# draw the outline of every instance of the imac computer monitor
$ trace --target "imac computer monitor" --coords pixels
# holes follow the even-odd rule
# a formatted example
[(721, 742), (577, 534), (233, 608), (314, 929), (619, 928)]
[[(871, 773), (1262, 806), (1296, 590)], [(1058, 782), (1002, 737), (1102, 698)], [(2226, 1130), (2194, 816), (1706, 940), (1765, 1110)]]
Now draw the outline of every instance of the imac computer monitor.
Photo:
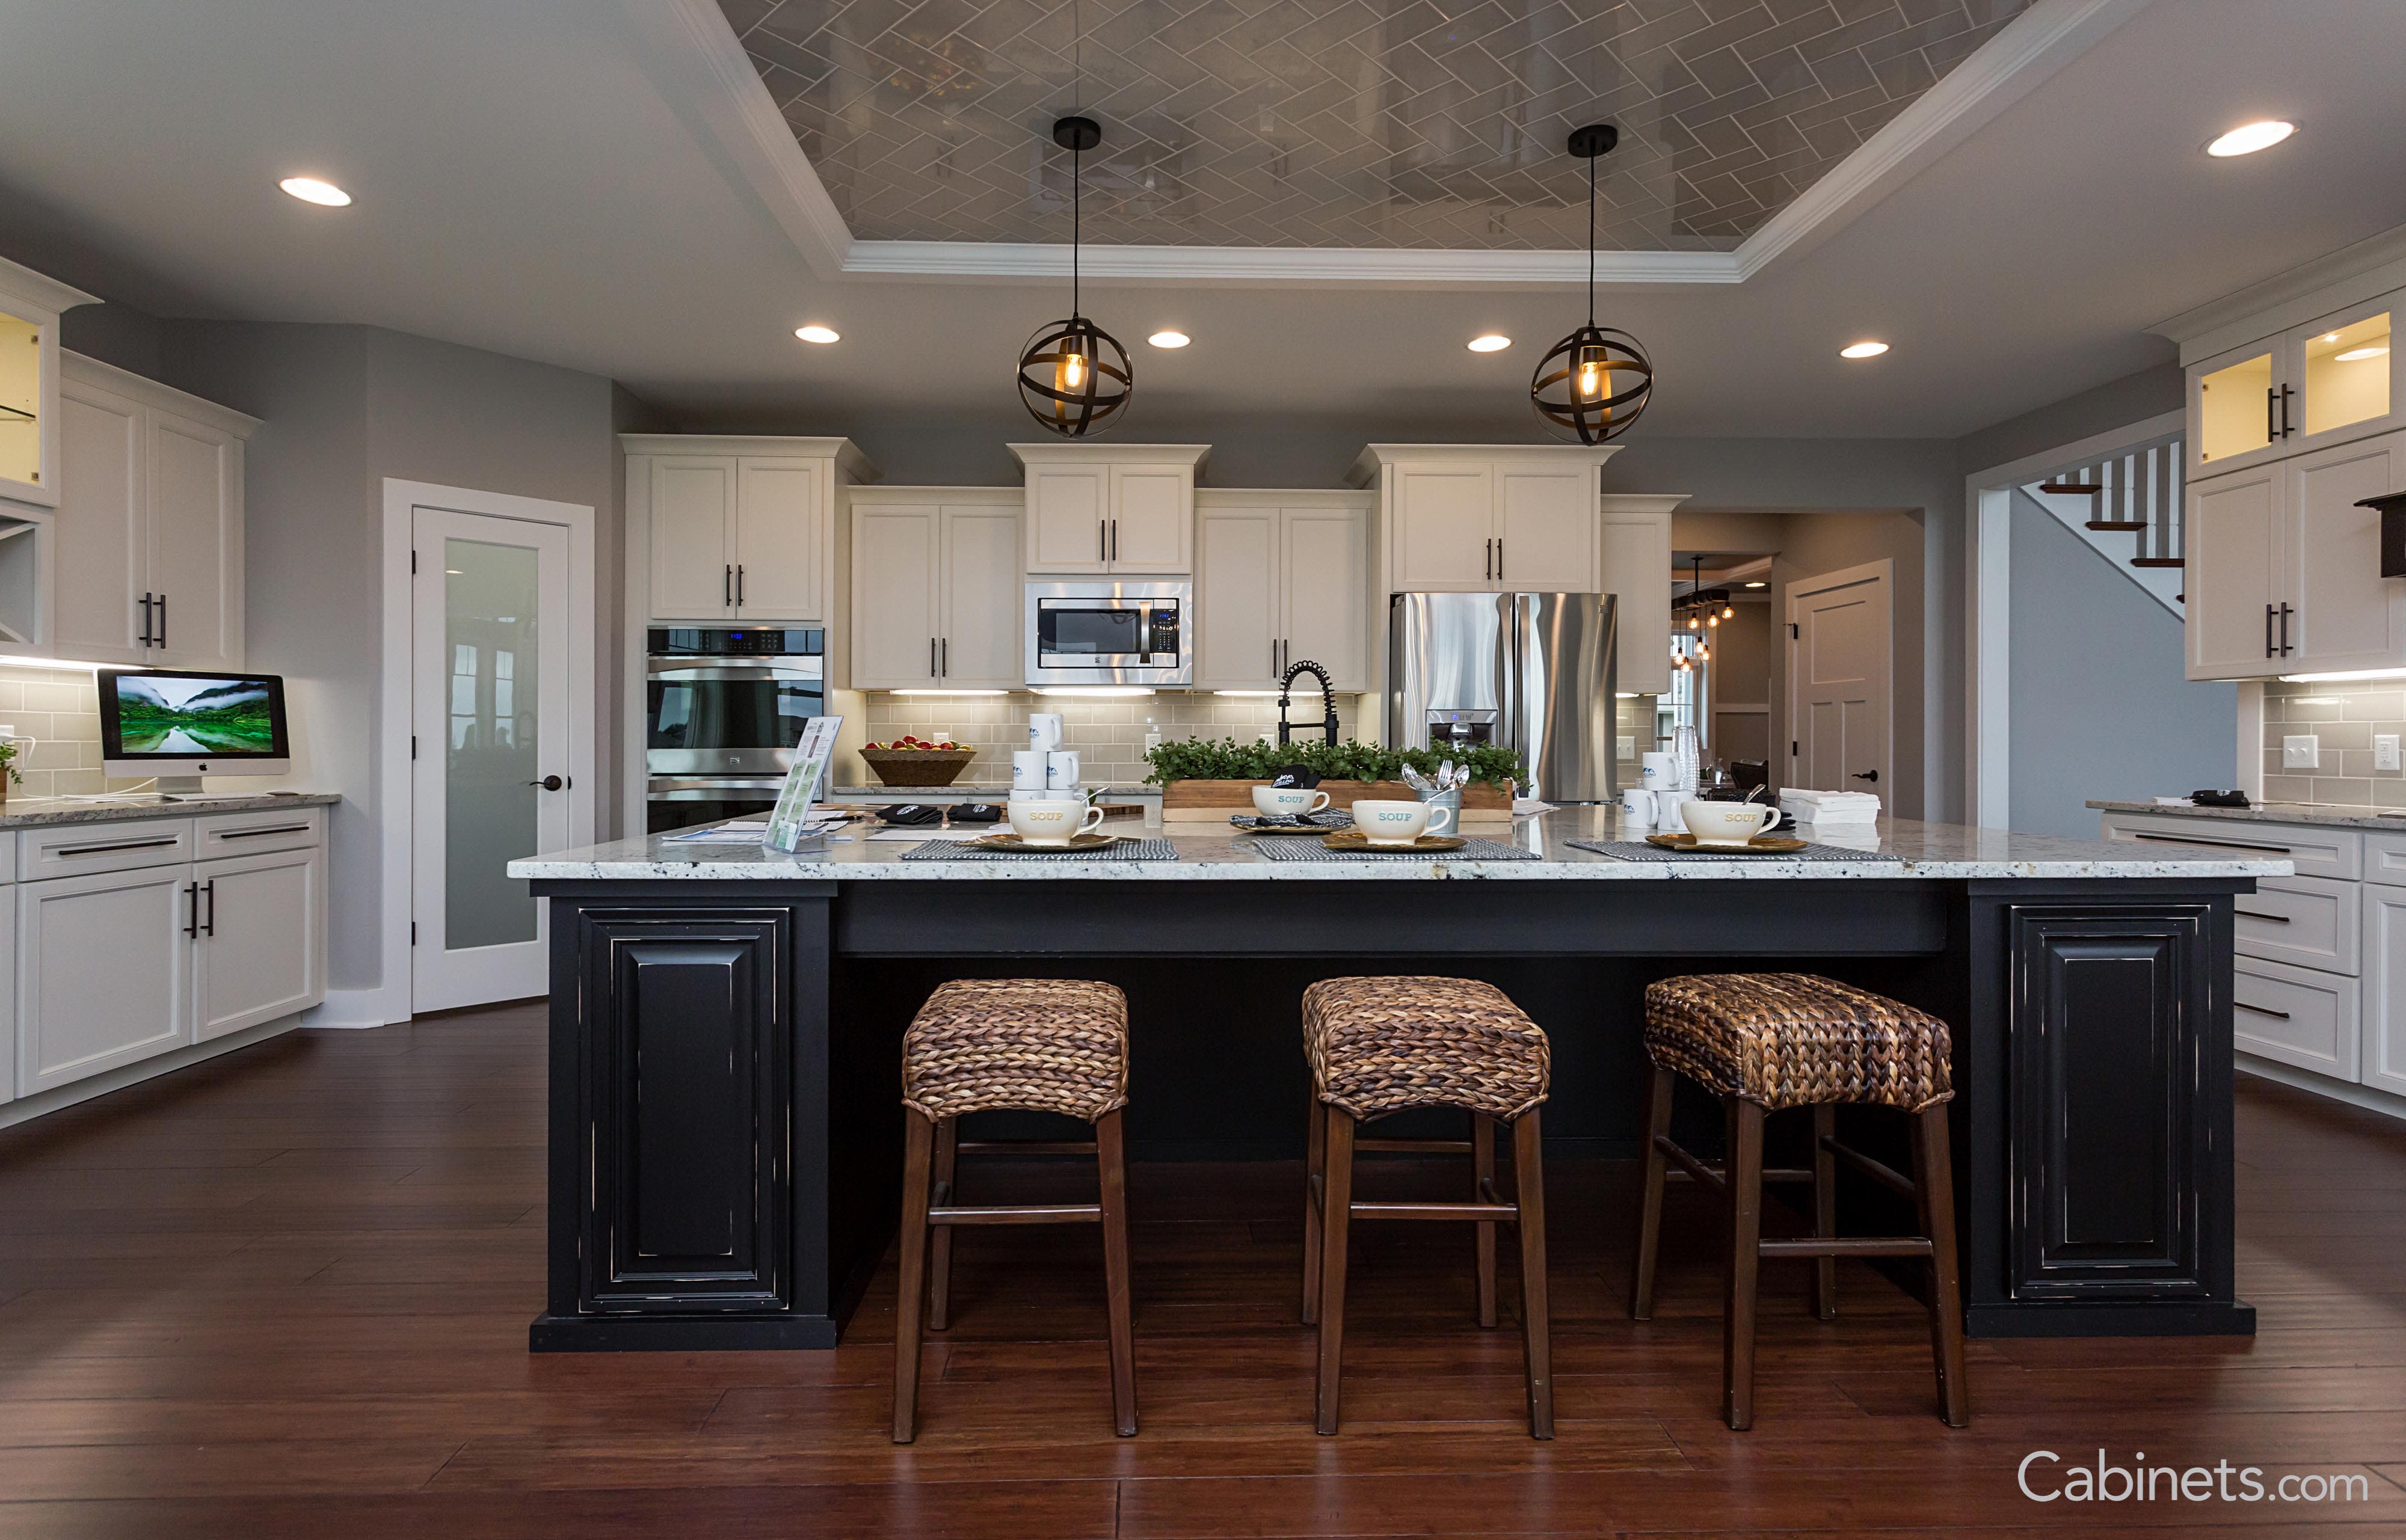
[(280, 676), (160, 670), (103, 670), (97, 674), (104, 772), (113, 777), (157, 776), (163, 792), (198, 792), (200, 776), (210, 774), (253, 776), (283, 774), (290, 769), (283, 681)]

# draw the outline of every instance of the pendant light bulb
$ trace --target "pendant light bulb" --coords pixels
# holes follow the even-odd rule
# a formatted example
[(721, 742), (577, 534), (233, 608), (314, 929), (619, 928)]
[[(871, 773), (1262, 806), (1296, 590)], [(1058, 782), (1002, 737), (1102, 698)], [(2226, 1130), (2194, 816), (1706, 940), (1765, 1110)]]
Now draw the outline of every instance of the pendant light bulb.
[(1075, 392), (1083, 389), (1086, 376), (1086, 361), (1083, 355), (1073, 352), (1064, 353), (1058, 374), (1058, 384), (1063, 390)]
[(1720, 618), (1726, 620), (1734, 619), (1734, 606), (1725, 604), (1721, 612)]

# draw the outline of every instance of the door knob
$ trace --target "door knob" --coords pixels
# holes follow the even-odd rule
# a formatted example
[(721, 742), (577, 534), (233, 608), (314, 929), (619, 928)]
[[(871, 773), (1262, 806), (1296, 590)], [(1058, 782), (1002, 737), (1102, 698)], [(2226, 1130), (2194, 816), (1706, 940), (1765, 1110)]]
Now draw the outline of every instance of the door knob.
[(1863, 772), (1856, 772), (1852, 778), (1876, 783), (1879, 777), (1876, 769)]
[(557, 791), (562, 788), (563, 783), (561, 776), (555, 774), (546, 776), (541, 780), (528, 783), (528, 784), (540, 787), (547, 791)]

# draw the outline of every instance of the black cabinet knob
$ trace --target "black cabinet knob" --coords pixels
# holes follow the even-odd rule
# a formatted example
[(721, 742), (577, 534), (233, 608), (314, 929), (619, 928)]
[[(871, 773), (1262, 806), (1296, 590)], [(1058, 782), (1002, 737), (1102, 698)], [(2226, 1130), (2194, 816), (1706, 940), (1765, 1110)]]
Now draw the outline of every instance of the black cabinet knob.
[(540, 787), (547, 791), (557, 791), (562, 788), (563, 783), (561, 776), (555, 774), (546, 776), (540, 780), (528, 783), (528, 784)]
[(1863, 772), (1856, 772), (1852, 778), (1876, 783), (1879, 777), (1876, 769)]

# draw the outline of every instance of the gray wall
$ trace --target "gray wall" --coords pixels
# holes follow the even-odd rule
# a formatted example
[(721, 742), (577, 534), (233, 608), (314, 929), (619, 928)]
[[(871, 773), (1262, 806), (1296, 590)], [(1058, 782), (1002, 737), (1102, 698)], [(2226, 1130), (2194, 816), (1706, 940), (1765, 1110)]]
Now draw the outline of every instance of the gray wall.
[(1966, 476), (2186, 407), (2185, 375), (2176, 361), (2167, 361), (1974, 432), (1958, 441), (1960, 473)]
[(2136, 798), (2234, 784), (2237, 687), (2229, 683), (2184, 683), (2182, 623), (2044, 509), (2016, 492), (2011, 547), (2009, 824), (2016, 830), (2094, 839), (2099, 816), (2084, 803), (2095, 798)]

